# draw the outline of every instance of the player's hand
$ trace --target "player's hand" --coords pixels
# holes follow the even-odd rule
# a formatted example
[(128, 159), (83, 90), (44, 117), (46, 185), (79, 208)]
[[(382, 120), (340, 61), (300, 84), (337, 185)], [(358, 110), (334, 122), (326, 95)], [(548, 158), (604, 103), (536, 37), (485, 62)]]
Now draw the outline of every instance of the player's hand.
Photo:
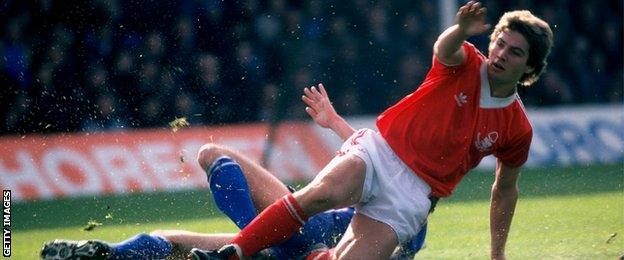
[(319, 126), (326, 128), (331, 128), (332, 123), (339, 118), (339, 117), (331, 103), (326, 91), (325, 90), (323, 84), (318, 84), (318, 89), (314, 86), (308, 88), (304, 88), (304, 94), (302, 97), (303, 102), (308, 106), (305, 109), (306, 111)]
[(457, 23), (461, 32), (465, 34), (468, 37), (481, 34), (487, 31), (491, 26), (486, 21), (486, 8), (482, 6), (481, 2), (470, 1), (460, 8), (456, 15)]

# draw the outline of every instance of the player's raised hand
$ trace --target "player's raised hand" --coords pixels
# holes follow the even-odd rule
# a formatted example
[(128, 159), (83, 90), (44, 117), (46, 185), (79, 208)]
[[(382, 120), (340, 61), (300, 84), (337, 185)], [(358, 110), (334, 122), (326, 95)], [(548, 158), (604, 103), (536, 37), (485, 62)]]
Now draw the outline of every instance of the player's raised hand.
[(458, 24), (460, 31), (464, 33), (468, 37), (481, 34), (487, 31), (491, 26), (486, 21), (486, 8), (482, 6), (481, 2), (470, 1), (460, 8), (456, 15), (457, 24)]
[(339, 117), (331, 103), (331, 102), (324, 88), (323, 84), (318, 84), (318, 88), (314, 86), (308, 88), (304, 88), (304, 95), (302, 96), (302, 100), (307, 106), (305, 109), (306, 111), (312, 118), (317, 124), (325, 128), (331, 128), (332, 121), (339, 119)]

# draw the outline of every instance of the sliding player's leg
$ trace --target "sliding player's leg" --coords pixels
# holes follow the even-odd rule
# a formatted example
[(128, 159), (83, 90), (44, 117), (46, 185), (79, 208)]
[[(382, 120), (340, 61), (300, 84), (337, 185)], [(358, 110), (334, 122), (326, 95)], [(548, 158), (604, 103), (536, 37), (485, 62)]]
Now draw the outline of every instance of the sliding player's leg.
[[(241, 229), (250, 223), (256, 216), (258, 212), (257, 209), (261, 210), (269, 204), (271, 199), (278, 198), (290, 192), (285, 185), (264, 168), (247, 157), (235, 151), (223, 146), (215, 144), (206, 144), (201, 147), (198, 153), (197, 161), (207, 174), (209, 186), (215, 202), (218, 208), (232, 220)], [(283, 255), (279, 249), (275, 249), (271, 253), (280, 256)], [(213, 247), (198, 247), (205, 249), (216, 249)]]
[[(229, 247), (237, 248), (236, 254), (240, 256), (250, 256), (264, 248), (282, 243), (294, 234), (303, 226), (309, 217), (328, 209), (342, 207), (354, 204), (360, 200), (366, 167), (362, 159), (354, 155), (347, 155), (334, 158), (320, 173), (315, 179), (303, 189), (292, 194), (287, 195), (276, 201), (268, 207), (246, 227), (240, 232)], [(224, 247), (224, 251), (231, 252)]]
[[(198, 160), (205, 169), (208, 164), (207, 174), (210, 181), (210, 187), (219, 208), (240, 226), (244, 226), (257, 215), (254, 202), (261, 207), (268, 204), (268, 201), (289, 192), (285, 185), (275, 179), (269, 172), (242, 156), (226, 148), (214, 145), (202, 146)], [(81, 256), (94, 259), (105, 256), (115, 256), (127, 259), (162, 258), (167, 255), (182, 256), (194, 247), (209, 249), (216, 249), (230, 241), (233, 236), (226, 234), (202, 234), (185, 231), (172, 230), (168, 231), (157, 231), (150, 234), (140, 234), (132, 238), (119, 243), (110, 243), (96, 240), (86, 241), (77, 241), (57, 240), (46, 244), (42, 252), (43, 259), (50, 259), (57, 256), (62, 252), (68, 258), (75, 256)], [(304, 234), (299, 235), (287, 246), (283, 247), (286, 255), (290, 256), (300, 254), (305, 251), (307, 245), (342, 234), (347, 225), (341, 227), (339, 223), (350, 220), (351, 215), (347, 212), (336, 212), (319, 218), (306, 228)], [(225, 155), (235, 157), (243, 163), (239, 164)], [(241, 205), (247, 205), (245, 210), (239, 210)], [(241, 166), (250, 171), (244, 173)], [(253, 190), (256, 197), (249, 196)], [(321, 230), (326, 232), (317, 232)]]
[[(207, 169), (211, 192), (212, 192), (216, 203), (220, 209), (241, 227), (247, 226), (249, 220), (253, 219), (256, 215), (255, 211), (247, 210), (236, 210), (242, 205), (246, 208), (256, 207), (248, 205), (253, 201), (257, 203), (259, 210), (264, 210), (263, 206), (268, 204), (268, 200), (277, 197), (283, 192), (290, 193), (284, 185), (266, 170), (238, 153), (222, 146), (211, 144), (202, 146), (198, 155), (198, 161), (201, 166), (210, 165)], [(343, 234), (353, 214), (353, 209), (347, 208), (339, 210), (333, 210), (314, 216), (301, 230), (285, 243), (274, 248), (274, 254), (287, 258), (294, 258), (306, 254), (312, 246), (321, 243), (330, 246), (334, 246)], [(238, 160), (234, 160), (231, 156), (243, 161), (239, 167)], [(211, 247), (199, 247), (208, 250)], [(244, 172), (242, 168), (250, 169)], [(250, 189), (256, 192), (251, 194)]]
[(231, 158), (227, 156), (221, 156), (214, 161), (206, 171), (209, 187), (213, 198), (219, 210), (229, 217), (240, 229), (246, 226), (257, 215), (257, 211), (252, 199), (249, 186), (245, 176), (242, 171), (240, 165)]
[(40, 253), (42, 259), (48, 260), (49, 259), (61, 260), (68, 259), (144, 259), (148, 258), (163, 259), (169, 255), (172, 249), (172, 243), (161, 236), (153, 234), (140, 233), (133, 237), (119, 243), (113, 243), (97, 240), (74, 241), (70, 240), (55, 240), (44, 245)]
[[(211, 165), (221, 157), (227, 156), (240, 165), (242, 171), (247, 182), (253, 203), (256, 209), (264, 209), (274, 201), (285, 195), (290, 193), (287, 187), (283, 183), (267, 170), (255, 162), (250, 158), (240, 153), (223, 146), (211, 143), (203, 145), (199, 151), (197, 160), (201, 167), (206, 170), (208, 175), (210, 175)], [(213, 178), (210, 176), (207, 178)]]
[[(286, 186), (261, 167), (240, 154), (220, 146), (214, 145), (204, 145), (200, 151), (198, 160), (203, 169), (207, 169), (209, 179), (212, 178), (212, 190), (220, 209), (232, 219), (238, 226), (246, 226), (257, 214), (254, 203), (261, 208), (266, 206), (273, 200), (280, 197), (289, 192)], [(76, 256), (80, 256), (84, 259), (97, 259), (108, 256), (124, 259), (163, 258), (175, 247), (166, 239), (173, 238), (177, 242), (185, 242), (175, 246), (185, 248), (186, 242), (191, 240), (196, 234), (174, 231), (164, 234), (160, 233), (148, 234), (143, 233), (119, 243), (112, 243), (96, 240), (83, 241), (61, 240), (56, 240), (45, 244), (41, 252), (41, 258), (46, 259), (69, 259)], [(224, 244), (218, 238), (208, 234), (209, 239), (202, 239), (201, 243), (216, 244), (220, 246)], [(231, 159), (225, 158), (217, 159), (225, 155), (236, 159), (241, 165), (234, 164)], [(246, 176), (242, 176), (241, 167), (250, 173)], [(250, 194), (253, 194), (256, 199), (252, 201)], [(249, 190), (247, 182), (253, 187)], [(226, 200), (218, 198), (229, 198)], [(189, 235), (188, 239), (184, 238)]]

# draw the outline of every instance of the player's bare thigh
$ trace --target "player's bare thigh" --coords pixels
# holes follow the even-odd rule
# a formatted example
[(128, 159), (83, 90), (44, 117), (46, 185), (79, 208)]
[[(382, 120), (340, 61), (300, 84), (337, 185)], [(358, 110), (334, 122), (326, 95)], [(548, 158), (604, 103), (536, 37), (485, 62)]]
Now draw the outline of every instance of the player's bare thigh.
[(388, 259), (397, 245), (398, 244), (396, 235), (389, 225), (375, 220), (361, 214), (355, 214), (346, 232), (334, 250), (335, 257), (339, 259)]
[(293, 194), (295, 198), (306, 214), (310, 216), (329, 209), (334, 209), (341, 208), (353, 205), (359, 202), (362, 194), (365, 176), (366, 176), (366, 163), (356, 155), (348, 154), (343, 156), (335, 158), (317, 175), (313, 181), (300, 190)]
[(210, 143), (202, 146), (199, 151), (198, 156), (198, 161), (203, 169), (207, 169), (214, 160), (221, 156), (226, 155), (232, 158), (239, 163), (247, 180), (255, 206), (260, 211), (280, 198), (289, 193), (289, 191), (285, 185), (267, 170), (248, 157), (240, 153), (221, 145)]

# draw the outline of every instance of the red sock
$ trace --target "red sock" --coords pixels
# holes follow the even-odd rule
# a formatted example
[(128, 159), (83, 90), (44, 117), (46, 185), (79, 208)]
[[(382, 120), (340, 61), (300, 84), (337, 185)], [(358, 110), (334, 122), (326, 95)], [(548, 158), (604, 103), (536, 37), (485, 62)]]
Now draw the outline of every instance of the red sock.
[(288, 239), (307, 221), (307, 217), (291, 193), (274, 202), (263, 211), (249, 224), (239, 232), (237, 236), (233, 239), (232, 243), (239, 245), (242, 251), (245, 256), (250, 256), (265, 248), (275, 245)]

